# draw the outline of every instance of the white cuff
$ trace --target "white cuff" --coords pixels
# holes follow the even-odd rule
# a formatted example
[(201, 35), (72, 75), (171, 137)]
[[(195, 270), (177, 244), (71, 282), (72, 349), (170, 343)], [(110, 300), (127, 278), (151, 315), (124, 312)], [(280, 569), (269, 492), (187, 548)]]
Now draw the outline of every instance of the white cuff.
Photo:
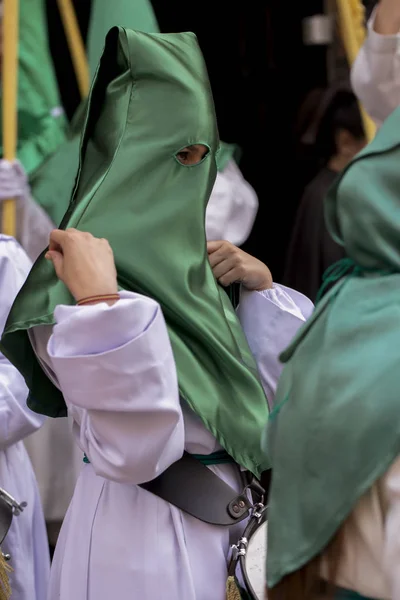
[(241, 301), (246, 302), (249, 295), (259, 294), (271, 302), (277, 307), (283, 311), (291, 314), (302, 321), (307, 320), (312, 314), (314, 307), (312, 302), (305, 296), (299, 292), (296, 291), (283, 285), (274, 283), (272, 288), (256, 292), (247, 290), (244, 288), (241, 289)]
[(57, 323), (54, 327), (52, 336), (49, 342), (48, 351), (50, 356), (70, 357), (96, 355), (114, 350), (127, 344), (145, 332), (154, 320), (159, 309), (159, 305), (151, 299), (129, 292), (120, 292), (121, 299), (112, 306), (103, 303), (87, 306), (58, 306), (55, 311), (55, 318)]

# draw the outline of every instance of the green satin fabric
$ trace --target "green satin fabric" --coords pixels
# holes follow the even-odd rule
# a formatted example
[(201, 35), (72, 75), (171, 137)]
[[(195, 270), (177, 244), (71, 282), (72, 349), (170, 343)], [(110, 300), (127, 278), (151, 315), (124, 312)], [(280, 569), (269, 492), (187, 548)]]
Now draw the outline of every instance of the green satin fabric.
[(374, 599), (363, 596), (353, 591), (344, 589), (340, 589), (335, 593), (334, 600), (374, 600)]
[(47, 157), (51, 155), (64, 140), (65, 136), (66, 121), (60, 109), (61, 105), (55, 73), (48, 45), (47, 29), (44, 0), (20, 0), (20, 5), (18, 73), (18, 143), (17, 154), (27, 173), (31, 174)]
[[(83, 128), (83, 123), (80, 117), (86, 106), (82, 105), (75, 116), (74, 121), (65, 141), (57, 149), (31, 176), (30, 181), (33, 196), (38, 203), (47, 213), (55, 224), (59, 225), (68, 207), (74, 186), (76, 174), (79, 164), (79, 153), (81, 132)], [(91, 77), (94, 77), (104, 44), (105, 34), (115, 25), (131, 28), (148, 33), (159, 33), (159, 27), (149, 0), (137, 0), (133, 2), (129, 0), (94, 0), (92, 7), (87, 46), (88, 50), (88, 58)], [(231, 159), (239, 161), (240, 155), (240, 150), (237, 145), (221, 142), (217, 157), (217, 171), (223, 171)]]
[(89, 66), (92, 76), (94, 75), (103, 50), (105, 37), (109, 30), (114, 26), (118, 26), (135, 30), (147, 33), (158, 33), (159, 29), (155, 14), (150, 0), (93, 0), (92, 5), (87, 45)]
[(68, 208), (72, 195), (79, 165), (79, 159), (81, 132), (83, 128), (86, 110), (86, 103), (84, 103), (77, 112), (65, 140), (57, 149), (32, 175), (29, 182), (34, 199), (46, 212), (58, 227)]
[(327, 224), (335, 240), (345, 248), (349, 260), (355, 267), (342, 272), (343, 277), (318, 305), (313, 316), (301, 330), (282, 358), (286, 364), (277, 390), (276, 407), (270, 417), (266, 440), (274, 474), (270, 495), (268, 539), (268, 580), (271, 587), (286, 575), (301, 567), (323, 549), (350, 513), (363, 493), (385, 472), (400, 453), (399, 383), (400, 348), (399, 315), (400, 265), (400, 108), (381, 127), (375, 139), (348, 167), (331, 190), (326, 201)]
[(222, 172), (227, 166), (230, 161), (233, 160), (238, 164), (240, 160), (241, 155), (241, 151), (239, 147), (235, 144), (226, 143), (221, 141), (219, 150), (218, 150), (216, 159), (217, 161), (217, 168), (219, 172)]
[[(66, 140), (58, 148), (33, 174), (30, 179), (30, 184), (33, 196), (50, 217), (55, 224), (60, 224), (69, 204), (72, 194), (79, 165), (79, 155), (81, 132), (83, 124), (79, 114), (77, 114)], [(221, 142), (216, 158), (218, 172), (223, 171), (231, 159), (238, 161), (241, 153), (237, 145)]]
[[(228, 297), (216, 282), (208, 262), (205, 231), (205, 209), (216, 175), (215, 157), (218, 146), (218, 136), (211, 91), (203, 59), (194, 34), (152, 35), (115, 28), (107, 36), (105, 49), (90, 97), (81, 151), (81, 163), (73, 199), (63, 223), (108, 239), (113, 247), (120, 287), (147, 295), (160, 302), (167, 324), (176, 363), (181, 395), (231, 456), (240, 464), (257, 474), (267, 467), (261, 448), (261, 434), (268, 416), (267, 404), (254, 360)], [(31, 393), (29, 404), (33, 410), (52, 416), (65, 415), (65, 406), (61, 394), (49, 383), (34, 357), (25, 331), (36, 325), (54, 322), (53, 311), (58, 304), (72, 304), (73, 300), (66, 288), (55, 276), (52, 266), (42, 257), (37, 261), (10, 314), (2, 340), (2, 350), (24, 375)], [(176, 157), (178, 151), (189, 144), (206, 144), (211, 150), (200, 164), (188, 167), (179, 163)]]
[[(66, 139), (40, 168), (36, 170), (30, 180), (33, 197), (47, 213), (55, 224), (59, 224), (64, 216), (70, 201), (79, 164), (79, 152), (81, 134), (84, 124), (81, 117), (85, 109), (86, 101), (78, 110)], [(158, 33), (159, 29), (151, 4), (149, 0), (106, 0), (93, 0), (92, 4), (87, 44), (89, 68), (91, 77), (94, 77), (103, 50), (105, 37), (108, 31), (115, 25), (131, 28), (150, 33)]]

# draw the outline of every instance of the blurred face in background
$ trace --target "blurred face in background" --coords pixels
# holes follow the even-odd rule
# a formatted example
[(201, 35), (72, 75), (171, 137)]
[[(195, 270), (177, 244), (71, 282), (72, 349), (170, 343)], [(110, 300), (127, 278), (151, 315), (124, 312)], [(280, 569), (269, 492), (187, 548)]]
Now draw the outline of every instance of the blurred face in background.
[(345, 129), (340, 129), (336, 134), (336, 143), (337, 153), (340, 157), (349, 162), (366, 146), (367, 142), (366, 138), (364, 136), (360, 138), (356, 137), (349, 131)]

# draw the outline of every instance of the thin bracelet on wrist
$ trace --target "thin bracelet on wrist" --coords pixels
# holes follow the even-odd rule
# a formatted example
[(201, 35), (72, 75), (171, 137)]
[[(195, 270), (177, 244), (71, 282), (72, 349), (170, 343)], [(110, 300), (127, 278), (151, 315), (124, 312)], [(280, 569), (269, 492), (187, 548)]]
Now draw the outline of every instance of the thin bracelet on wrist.
[(104, 302), (117, 301), (120, 299), (120, 295), (118, 293), (114, 293), (112, 294), (98, 295), (86, 297), (87, 298), (83, 298), (76, 302), (76, 305), (81, 306), (87, 305), (88, 304)]

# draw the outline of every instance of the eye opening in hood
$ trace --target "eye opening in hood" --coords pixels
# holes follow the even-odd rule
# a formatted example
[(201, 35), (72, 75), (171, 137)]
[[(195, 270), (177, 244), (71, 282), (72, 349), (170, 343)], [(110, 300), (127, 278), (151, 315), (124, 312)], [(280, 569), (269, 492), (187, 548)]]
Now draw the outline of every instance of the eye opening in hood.
[(209, 145), (201, 142), (184, 146), (175, 153), (175, 158), (179, 164), (183, 166), (188, 167), (196, 166), (200, 164), (210, 155), (211, 149)]

